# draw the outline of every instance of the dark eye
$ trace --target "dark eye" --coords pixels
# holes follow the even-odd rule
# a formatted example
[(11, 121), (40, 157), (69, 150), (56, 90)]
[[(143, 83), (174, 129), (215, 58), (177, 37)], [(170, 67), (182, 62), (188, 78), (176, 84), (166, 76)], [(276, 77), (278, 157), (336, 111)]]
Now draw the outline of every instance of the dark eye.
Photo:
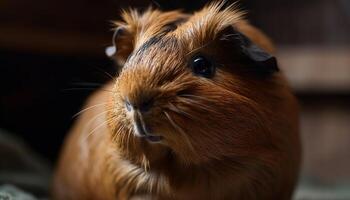
[(204, 76), (202, 77), (210, 78), (214, 76), (215, 72), (215, 68), (210, 60), (209, 60), (203, 56), (197, 56), (193, 58), (191, 62), (191, 66), (192, 70), (195, 75)]

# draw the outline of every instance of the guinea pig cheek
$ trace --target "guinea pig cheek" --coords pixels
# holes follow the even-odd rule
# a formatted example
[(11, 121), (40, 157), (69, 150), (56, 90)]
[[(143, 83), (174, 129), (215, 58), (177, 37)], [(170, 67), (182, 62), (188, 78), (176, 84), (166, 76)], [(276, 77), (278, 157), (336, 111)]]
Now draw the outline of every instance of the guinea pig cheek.
[(193, 140), (192, 141), (188, 134), (193, 134), (194, 129), (193, 125), (189, 130), (187, 127), (184, 127), (184, 124), (192, 125), (192, 121), (187, 118), (185, 118), (173, 112), (168, 112), (164, 112), (165, 120), (163, 126), (163, 132), (166, 136), (167, 140), (166, 141), (168, 146), (180, 161), (184, 163), (199, 163), (199, 159), (198, 155), (195, 150)]

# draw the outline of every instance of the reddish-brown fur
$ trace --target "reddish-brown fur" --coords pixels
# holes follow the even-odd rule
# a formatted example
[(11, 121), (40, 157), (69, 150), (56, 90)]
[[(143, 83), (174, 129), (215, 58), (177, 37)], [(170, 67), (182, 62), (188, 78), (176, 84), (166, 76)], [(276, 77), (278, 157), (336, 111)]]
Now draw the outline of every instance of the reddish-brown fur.
[[(222, 48), (217, 38), (224, 27), (232, 26), (244, 34), (259, 46), (269, 52), (273, 52), (273, 46), (266, 36), (243, 19), (241, 13), (232, 8), (221, 9), (222, 4), (215, 3), (192, 15), (188, 15), (177, 11), (163, 12), (151, 9), (142, 14), (132, 11), (122, 13), (124, 22), (116, 22), (117, 26), (125, 28), (124, 33), (116, 41), (118, 49), (116, 59), (125, 64), (116, 80), (108, 84), (92, 96), (86, 105), (87, 110), (83, 113), (67, 138), (56, 173), (53, 188), (54, 199), (99, 199), (103, 200), (122, 199), (186, 199), (190, 200), (217, 199), (290, 199), (298, 175), (300, 152), (298, 129), (298, 105), (283, 76), (279, 71), (267, 78), (256, 78), (235, 71), (232, 63), (217, 69), (216, 75), (211, 79), (194, 76), (189, 69), (188, 60), (199, 52), (224, 62), (230, 57), (229, 52)], [(139, 102), (151, 97), (155, 102), (150, 111), (144, 115), (144, 122), (150, 126), (153, 132), (165, 138), (159, 143), (151, 143), (141, 138), (134, 136), (133, 119), (126, 110), (124, 102), (126, 98), (133, 102)], [(148, 40), (164, 31), (164, 26), (180, 19), (185, 19), (175, 30), (163, 33), (162, 41), (138, 50)]]

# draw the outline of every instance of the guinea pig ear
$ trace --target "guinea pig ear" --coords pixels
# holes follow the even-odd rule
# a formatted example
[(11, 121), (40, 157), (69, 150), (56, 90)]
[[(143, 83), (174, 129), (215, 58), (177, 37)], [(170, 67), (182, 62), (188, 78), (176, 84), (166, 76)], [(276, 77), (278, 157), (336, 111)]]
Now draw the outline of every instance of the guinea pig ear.
[(152, 37), (163, 33), (171, 31), (177, 27), (177, 25), (183, 23), (184, 19), (188, 19), (188, 15), (184, 14), (179, 11), (172, 11), (164, 12), (159, 10), (153, 9), (151, 7), (142, 12), (134, 9), (124, 10), (121, 15), (122, 19), (121, 21), (115, 21), (113, 25), (116, 25), (115, 31), (113, 37), (112, 46), (107, 48), (106, 51), (107, 56), (115, 59), (119, 66), (123, 66), (132, 52), (142, 44)]
[(248, 37), (238, 31), (232, 26), (228, 26), (222, 30), (219, 34), (220, 40), (229, 41), (234, 48), (235, 53), (243, 57), (243, 60), (246, 60), (248, 63), (253, 69), (249, 69), (249, 71), (254, 71), (262, 75), (270, 75), (274, 73), (279, 71), (279, 70), (276, 58), (268, 53), (257, 45), (252, 42)]
[(107, 47), (105, 51), (106, 55), (111, 58), (115, 59), (119, 66), (123, 66), (127, 59), (133, 50), (133, 34), (129, 32), (127, 28), (124, 26), (117, 26), (119, 27), (115, 28), (114, 33), (112, 39), (112, 46)]

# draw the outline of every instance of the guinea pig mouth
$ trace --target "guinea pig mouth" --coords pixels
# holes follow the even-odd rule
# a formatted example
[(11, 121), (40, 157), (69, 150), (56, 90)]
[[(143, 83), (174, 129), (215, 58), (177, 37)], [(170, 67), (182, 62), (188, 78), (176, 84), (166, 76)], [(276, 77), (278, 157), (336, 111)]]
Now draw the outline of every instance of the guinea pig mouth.
[(152, 134), (150, 130), (143, 121), (140, 117), (135, 117), (134, 122), (135, 135), (144, 139), (148, 141), (154, 143), (159, 142), (164, 138), (161, 136)]

